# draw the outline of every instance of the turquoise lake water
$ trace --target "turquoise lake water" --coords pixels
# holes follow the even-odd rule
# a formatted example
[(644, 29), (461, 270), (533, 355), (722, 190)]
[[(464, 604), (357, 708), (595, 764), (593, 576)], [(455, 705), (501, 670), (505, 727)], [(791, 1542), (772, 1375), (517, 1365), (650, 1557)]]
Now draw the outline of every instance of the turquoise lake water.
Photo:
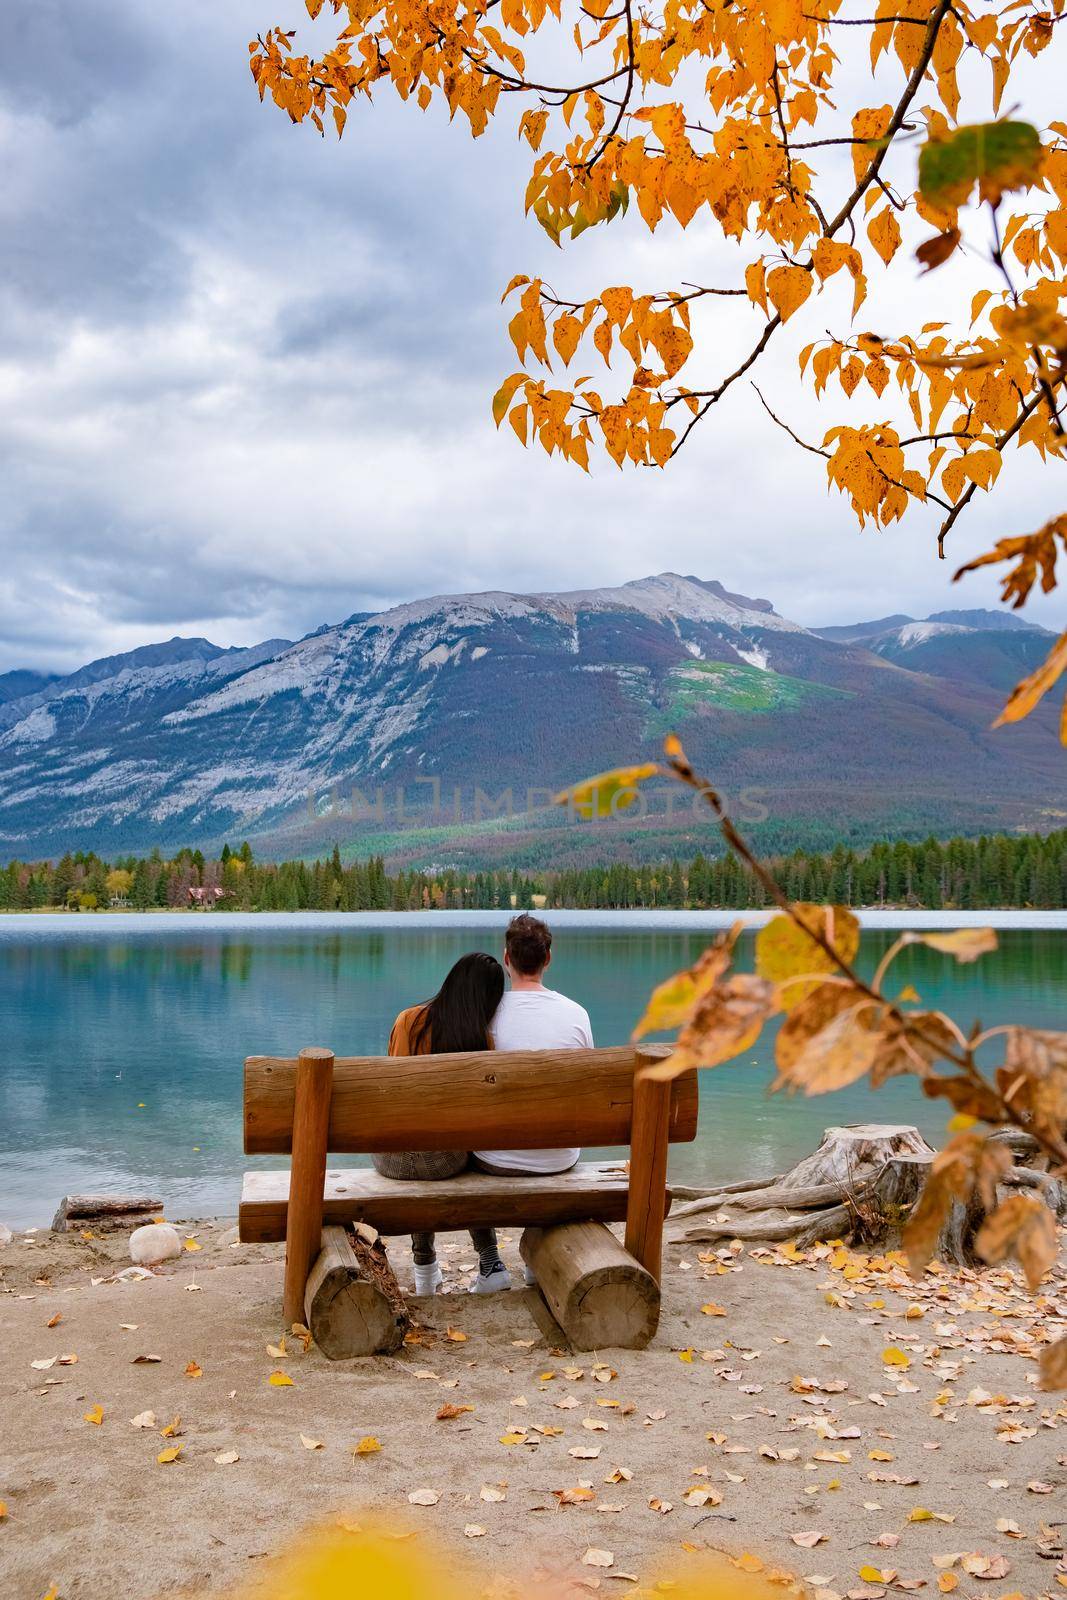
[[(247, 1054), (293, 1054), (304, 1045), (327, 1045), (340, 1054), (382, 1053), (396, 1011), (431, 994), (454, 959), (469, 948), (498, 950), (501, 926), (472, 917), (240, 919), (216, 914), (204, 917), (92, 919), (0, 918), (0, 1220), (15, 1228), (46, 1224), (64, 1192), (134, 1190), (158, 1193), (173, 1217), (235, 1213), (245, 1159), (241, 1147), (242, 1060)], [(863, 1086), (812, 1100), (770, 1095), (773, 1035), (769, 1032), (749, 1056), (702, 1075), (698, 1141), (672, 1149), (672, 1171), (678, 1180), (700, 1182), (777, 1172), (813, 1148), (828, 1124), (872, 1120), (916, 1122), (933, 1142), (944, 1136), (945, 1107), (925, 1100), (914, 1081), (896, 1080), (874, 1095)], [(708, 938), (684, 918), (628, 919), (606, 927), (602, 916), (559, 918), (551, 983), (588, 1007), (599, 1045), (625, 1042), (652, 985), (695, 957)], [(1002, 933), (999, 952), (965, 968), (922, 947), (905, 951), (897, 967), (900, 984), (913, 983), (927, 1004), (946, 1008), (961, 1022), (1023, 1022), (1046, 1029), (1067, 1027), (1067, 931), (1012, 928)], [(870, 971), (894, 934), (879, 928), (864, 935), (864, 966)]]

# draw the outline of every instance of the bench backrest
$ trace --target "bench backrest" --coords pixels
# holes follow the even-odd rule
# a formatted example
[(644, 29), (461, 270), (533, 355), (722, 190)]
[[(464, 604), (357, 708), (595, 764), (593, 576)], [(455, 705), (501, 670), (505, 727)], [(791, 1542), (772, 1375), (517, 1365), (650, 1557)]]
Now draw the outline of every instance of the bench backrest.
[[(632, 1046), (591, 1049), (507, 1052), (490, 1051), (407, 1057), (374, 1056), (334, 1060), (327, 1149), (338, 1154), (437, 1149), (507, 1149), (629, 1145), (633, 1118), (633, 1078), (639, 1056)], [(280, 1154), (292, 1152), (297, 1059), (254, 1056), (246, 1059), (244, 1081), (244, 1147), (247, 1154)], [(672, 1082), (668, 1120), (669, 1142), (692, 1141), (697, 1134), (697, 1074), (687, 1073)], [(644, 1060), (658, 1051), (653, 1047), (640, 1052)]]

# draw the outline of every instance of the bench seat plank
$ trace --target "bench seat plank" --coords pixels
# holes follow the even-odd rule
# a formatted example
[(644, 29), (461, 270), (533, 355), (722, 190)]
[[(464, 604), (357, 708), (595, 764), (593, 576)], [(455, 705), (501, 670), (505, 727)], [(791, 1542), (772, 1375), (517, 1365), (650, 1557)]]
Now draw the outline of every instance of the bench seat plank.
[[(365, 1221), (385, 1235), (410, 1233), (413, 1228), (445, 1231), (475, 1226), (548, 1226), (574, 1220), (623, 1221), (626, 1217), (629, 1172), (623, 1160), (579, 1163), (566, 1173), (506, 1178), (472, 1171), (443, 1181), (398, 1181), (383, 1177), (373, 1169), (326, 1170), (323, 1225)], [(245, 1242), (275, 1242), (285, 1240), (290, 1175), (288, 1170), (246, 1172), (239, 1211), (240, 1239)], [(665, 1209), (670, 1207), (668, 1190)]]

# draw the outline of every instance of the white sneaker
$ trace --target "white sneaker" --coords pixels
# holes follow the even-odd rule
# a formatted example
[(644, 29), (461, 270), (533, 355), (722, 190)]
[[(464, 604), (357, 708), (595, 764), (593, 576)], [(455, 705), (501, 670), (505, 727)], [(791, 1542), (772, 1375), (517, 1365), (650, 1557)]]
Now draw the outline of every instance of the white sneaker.
[(523, 1270), (524, 1282), (527, 1287), (534, 1288), (538, 1287), (538, 1281), (535, 1274), (531, 1268), (524, 1263)]
[(434, 1296), (443, 1283), (443, 1275), (439, 1262), (435, 1261), (425, 1264), (414, 1263), (414, 1291), (416, 1296)]
[(488, 1275), (478, 1274), (471, 1288), (471, 1293), (486, 1295), (510, 1289), (512, 1286), (510, 1274), (504, 1264), (500, 1263)]

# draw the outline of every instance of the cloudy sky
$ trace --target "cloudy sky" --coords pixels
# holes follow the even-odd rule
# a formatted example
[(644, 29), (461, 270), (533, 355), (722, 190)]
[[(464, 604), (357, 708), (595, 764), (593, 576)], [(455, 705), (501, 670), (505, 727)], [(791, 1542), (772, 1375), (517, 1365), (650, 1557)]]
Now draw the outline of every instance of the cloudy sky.
[[(492, 588), (547, 589), (615, 583), (663, 569), (691, 572), (773, 600), (783, 613), (812, 624), (996, 602), (993, 579), (948, 588), (952, 564), (935, 561), (936, 514), (915, 513), (904, 529), (860, 533), (844, 502), (827, 494), (823, 466), (776, 431), (741, 384), (666, 472), (619, 472), (604, 458), (588, 477), (493, 430), (489, 397), (513, 364), (498, 296), (512, 272), (542, 273), (561, 291), (584, 293), (610, 283), (737, 282), (746, 257), (698, 221), (685, 234), (669, 223), (651, 241), (636, 217), (590, 232), (561, 256), (520, 208), (530, 158), (514, 141), (512, 113), (484, 140), (398, 104), (388, 91), (354, 110), (340, 145), (258, 103), (247, 68), (247, 40), (273, 22), (301, 25), (298, 0), (185, 0), (178, 10), (131, 0), (36, 0), (7, 18), (0, 104), (0, 219), (5, 245), (0, 284), (0, 665), (62, 668), (174, 633), (203, 634), (224, 645), (301, 634), (325, 621), (431, 592)], [(956, 529), (951, 556), (960, 559), (1063, 510), (1064, 472), (1023, 459)], [(825, 327), (847, 330), (847, 306), (829, 294), (784, 333), (760, 381), (782, 415), (810, 437), (851, 414), (840, 397), (820, 411), (796, 379), (796, 348)], [(860, 317), (884, 333), (933, 317), (989, 278), (978, 258), (923, 282), (902, 258), (891, 283)], [(758, 332), (758, 315), (721, 301), (701, 317), (693, 381), (721, 377)], [(1048, 116), (1049, 71), (1037, 69), (1027, 112)], [(1064, 607), (1056, 598), (1032, 615), (1059, 626)]]

